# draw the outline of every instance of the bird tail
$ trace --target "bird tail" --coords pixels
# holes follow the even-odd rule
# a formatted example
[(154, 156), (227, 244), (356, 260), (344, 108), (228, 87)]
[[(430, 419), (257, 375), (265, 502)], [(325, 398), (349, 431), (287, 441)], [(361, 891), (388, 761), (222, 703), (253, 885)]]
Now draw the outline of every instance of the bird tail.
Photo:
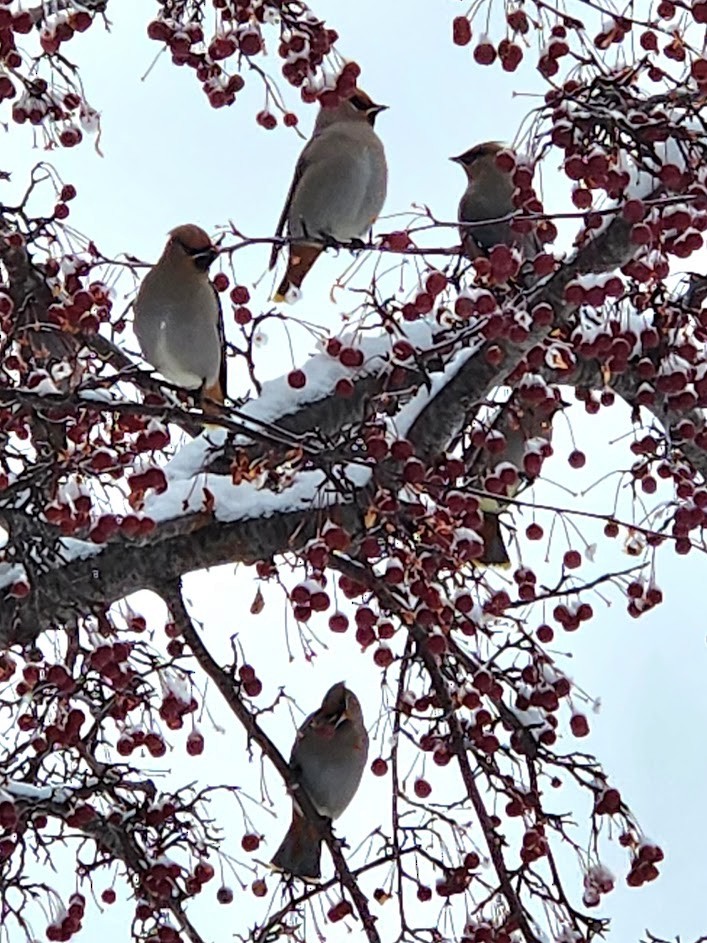
[(506, 545), (502, 535), (499, 517), (497, 513), (485, 512), (481, 532), (484, 544), (484, 552), (477, 562), (486, 566), (494, 566), (504, 569), (510, 566), (510, 559)]
[(201, 405), (204, 412), (211, 415), (216, 415), (222, 412), (222, 406), (224, 402), (224, 393), (219, 379), (212, 385), (207, 387), (203, 387), (201, 393)]
[(293, 244), (290, 249), (287, 271), (272, 299), (276, 302), (282, 302), (286, 300), (288, 290), (292, 287), (300, 288), (305, 277), (322, 251), (322, 247), (308, 244), (303, 245)]
[(272, 866), (279, 870), (285, 871), (303, 880), (319, 880), (321, 876), (321, 840), (317, 828), (305, 817), (294, 812), (289, 829), (271, 862)]

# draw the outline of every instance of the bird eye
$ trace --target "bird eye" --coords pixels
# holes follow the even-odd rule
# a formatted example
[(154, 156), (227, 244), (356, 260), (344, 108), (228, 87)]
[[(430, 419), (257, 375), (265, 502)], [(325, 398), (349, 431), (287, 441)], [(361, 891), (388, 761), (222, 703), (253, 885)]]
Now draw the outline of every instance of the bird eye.
[(202, 271), (207, 271), (219, 252), (212, 246), (206, 246), (199, 248), (187, 245), (179, 239), (178, 243), (185, 253), (187, 255), (194, 260), (195, 266)]
[(370, 106), (370, 102), (365, 99), (359, 95), (354, 95), (349, 99), (351, 103), (357, 110), (366, 112)]

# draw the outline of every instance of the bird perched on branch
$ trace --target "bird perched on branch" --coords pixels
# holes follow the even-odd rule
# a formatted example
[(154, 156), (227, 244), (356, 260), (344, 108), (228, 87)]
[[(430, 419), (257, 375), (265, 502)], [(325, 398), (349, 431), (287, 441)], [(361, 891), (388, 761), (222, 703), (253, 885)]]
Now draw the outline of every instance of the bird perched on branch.
[(196, 225), (188, 224), (172, 229), (161, 257), (144, 278), (135, 301), (134, 328), (143, 356), (170, 381), (189, 390), (200, 390), (205, 410), (223, 402), (226, 391), (226, 361), (222, 311), (217, 293), (208, 276), (208, 271), (218, 252), (206, 232)]
[[(288, 235), (294, 240), (290, 244), (287, 270), (274, 297), (274, 301), (285, 301), (291, 287), (298, 288), (328, 241), (344, 243), (363, 237), (380, 213), (385, 200), (387, 185), (387, 167), (383, 144), (374, 130), (375, 119), (387, 106), (375, 104), (364, 91), (356, 89), (352, 95), (333, 108), (321, 106), (312, 136), (299, 157), (286, 202), (277, 227), (276, 236), (281, 236), (286, 226)], [(270, 260), (270, 269), (276, 264), (279, 247), (274, 245)]]
[(498, 154), (506, 148), (499, 142), (486, 142), (473, 147), (451, 160), (461, 165), (467, 176), (467, 188), (459, 203), (458, 218), (461, 224), (497, 220), (486, 225), (470, 227), (459, 226), (465, 254), (472, 260), (488, 253), (496, 244), (519, 248), (523, 260), (534, 258), (540, 250), (540, 243), (535, 231), (520, 234), (512, 228), (510, 219), (503, 219), (518, 211), (513, 199), (515, 188), (512, 169), (506, 170), (498, 161)]
[[(306, 719), (298, 731), (290, 759), (291, 770), (321, 816), (334, 820), (344, 812), (357, 791), (367, 759), (368, 751), (368, 739), (358, 698), (342, 683), (338, 683), (327, 692), (320, 707)], [(321, 838), (317, 829), (298, 809), (295, 792), (291, 825), (272, 861), (272, 866), (305, 880), (320, 878)]]
[[(513, 484), (506, 488), (506, 498), (514, 498), (523, 490), (531, 485), (538, 475), (544, 459), (552, 453), (551, 445), (554, 419), (557, 412), (565, 408), (567, 404), (559, 398), (542, 400), (539, 404), (521, 403), (516, 396), (502, 408), (493, 425), (494, 430), (505, 437), (505, 446), (501, 452), (483, 452), (480, 460), (473, 464), (482, 489), (489, 476), (498, 477), (504, 466), (513, 465), (518, 475)], [(481, 531), (484, 544), (484, 552), (477, 562), (490, 566), (507, 567), (510, 563), (509, 553), (502, 533), (499, 515), (508, 503), (499, 494), (498, 498), (486, 497), (481, 500), (480, 508), (485, 515)]]

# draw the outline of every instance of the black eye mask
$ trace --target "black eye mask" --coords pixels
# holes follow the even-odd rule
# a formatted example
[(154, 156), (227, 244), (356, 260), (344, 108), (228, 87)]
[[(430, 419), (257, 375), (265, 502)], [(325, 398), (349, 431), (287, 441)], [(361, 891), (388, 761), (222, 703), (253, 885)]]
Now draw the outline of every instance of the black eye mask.
[(197, 268), (202, 271), (207, 271), (218, 254), (217, 250), (211, 246), (203, 248), (194, 248), (186, 245), (180, 241), (179, 244), (187, 255), (193, 259)]
[(353, 106), (359, 111), (366, 112), (372, 103), (367, 101), (359, 95), (354, 95), (349, 99)]

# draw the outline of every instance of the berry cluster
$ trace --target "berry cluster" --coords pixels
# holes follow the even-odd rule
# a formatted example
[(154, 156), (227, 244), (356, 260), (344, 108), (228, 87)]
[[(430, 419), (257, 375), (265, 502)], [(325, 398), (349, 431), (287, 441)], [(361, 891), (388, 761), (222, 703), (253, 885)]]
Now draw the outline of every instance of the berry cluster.
[(56, 918), (46, 929), (46, 939), (52, 943), (65, 943), (81, 930), (86, 902), (82, 894), (73, 894), (69, 900), (68, 909), (60, 918)]
[[(61, 68), (61, 63), (66, 61), (59, 49), (78, 33), (84, 33), (92, 24), (95, 18), (88, 9), (59, 9), (52, 12), (42, 5), (31, 10), (10, 10), (11, 0), (0, 0), (0, 105), (4, 101), (12, 101), (12, 119), (19, 124), (29, 123), (34, 126), (41, 126), (51, 144), (72, 147), (81, 142), (85, 131), (94, 132), (98, 126), (98, 114), (85, 100), (79, 83), (74, 83), (69, 72)], [(48, 80), (37, 75), (34, 58), (21, 51), (35, 27), (39, 29), (40, 60), (49, 63), (52, 77)]]
[[(322, 87), (322, 66), (339, 36), (309, 11), (305, 4), (283, 4), (260, 0), (211, 0), (220, 22), (212, 36), (206, 37), (203, 28), (203, 14), (197, 2), (177, 3), (172, 0), (160, 0), (162, 8), (157, 18), (148, 24), (147, 33), (150, 39), (163, 43), (169, 50), (175, 64), (193, 69), (212, 107), (218, 108), (233, 104), (245, 84), (241, 72), (243, 60), (250, 61), (267, 53), (268, 28), (279, 28), (278, 56), (283, 60), (282, 73), (289, 83), (302, 89), (302, 99), (312, 101), (321, 93), (323, 105), (333, 105), (338, 99), (351, 95), (359, 69), (353, 62), (346, 66), (333, 87)], [(267, 130), (277, 126), (277, 118), (267, 103), (257, 116), (257, 123)], [(291, 127), (297, 123), (296, 115), (284, 111), (283, 123)], [(237, 72), (230, 74), (227, 70), (228, 60), (235, 60)]]

